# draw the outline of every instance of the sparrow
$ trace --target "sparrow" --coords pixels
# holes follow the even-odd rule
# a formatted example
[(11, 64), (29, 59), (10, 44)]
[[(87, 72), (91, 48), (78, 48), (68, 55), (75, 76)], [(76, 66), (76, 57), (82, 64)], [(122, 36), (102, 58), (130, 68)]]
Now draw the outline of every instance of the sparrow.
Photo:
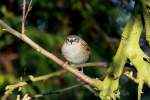
[(71, 63), (76, 64), (80, 64), (84, 63), (89, 59), (90, 49), (88, 45), (83, 39), (76, 35), (69, 35), (65, 40), (63, 45), (61, 49), (63, 55), (65, 59)]

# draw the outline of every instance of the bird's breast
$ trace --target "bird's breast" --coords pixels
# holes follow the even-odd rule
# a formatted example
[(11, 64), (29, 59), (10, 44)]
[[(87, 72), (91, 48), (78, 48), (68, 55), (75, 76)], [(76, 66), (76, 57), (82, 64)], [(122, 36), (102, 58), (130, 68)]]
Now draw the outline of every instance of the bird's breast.
[(68, 46), (64, 46), (63, 49), (64, 54), (70, 57), (73, 57), (81, 55), (81, 51), (79, 46), (77, 45), (72, 45)]
[(86, 62), (87, 58), (88, 60), (88, 55), (82, 53), (84, 52), (82, 51), (80, 45), (68, 45), (70, 46), (66, 45), (68, 46), (64, 45), (62, 49), (62, 52), (65, 58), (69, 61), (73, 63), (79, 64), (80, 63)]

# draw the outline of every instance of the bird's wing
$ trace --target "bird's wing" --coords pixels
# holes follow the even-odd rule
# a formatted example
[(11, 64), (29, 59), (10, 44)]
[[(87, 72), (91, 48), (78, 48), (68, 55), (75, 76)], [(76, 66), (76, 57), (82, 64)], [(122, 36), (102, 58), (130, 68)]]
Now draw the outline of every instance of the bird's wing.
[(88, 52), (91, 50), (90, 49), (90, 48), (87, 43), (83, 40), (81, 40), (81, 46), (86, 49), (83, 50), (87, 50), (85, 52), (89, 51)]

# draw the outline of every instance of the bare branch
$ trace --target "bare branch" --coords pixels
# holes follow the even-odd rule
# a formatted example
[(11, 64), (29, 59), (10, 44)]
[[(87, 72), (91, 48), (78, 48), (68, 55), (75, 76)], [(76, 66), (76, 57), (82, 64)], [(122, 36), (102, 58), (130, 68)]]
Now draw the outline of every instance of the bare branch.
[(64, 92), (68, 91), (72, 89), (76, 89), (75, 88), (83, 86), (85, 83), (80, 83), (72, 86), (70, 86), (66, 88), (55, 90), (51, 90), (47, 92), (41, 94), (37, 94), (31, 98), (37, 98), (42, 97), (49, 94), (55, 94)]
[(30, 12), (32, 8), (32, 7), (31, 3), (32, 5), (32, 0), (30, 0), (27, 10), (25, 14), (26, 19), (28, 14)]
[(124, 75), (136, 83), (138, 83), (137, 79), (133, 77), (133, 72), (131, 71), (132, 72), (127, 71), (123, 73), (125, 74)]
[[(22, 9), (24, 10), (22, 11), (22, 32), (21, 32), (23, 34), (25, 33), (25, 24), (26, 24), (26, 19), (29, 12), (31, 10), (32, 6), (31, 5), (32, 4), (32, 0), (30, 0), (28, 7), (26, 8), (26, 0), (23, 0), (23, 8)], [(27, 9), (27, 10), (26, 10)]]
[(71, 65), (77, 67), (77, 68), (86, 67), (93, 67), (91, 66), (97, 67), (95, 66), (100, 67), (108, 67), (108, 63), (104, 62), (90, 62), (92, 63), (87, 63), (75, 65)]
[(25, 15), (26, 9), (26, 0), (23, 0), (23, 5), (22, 18), (22, 34), (26, 33), (25, 32), (25, 27), (26, 19)]

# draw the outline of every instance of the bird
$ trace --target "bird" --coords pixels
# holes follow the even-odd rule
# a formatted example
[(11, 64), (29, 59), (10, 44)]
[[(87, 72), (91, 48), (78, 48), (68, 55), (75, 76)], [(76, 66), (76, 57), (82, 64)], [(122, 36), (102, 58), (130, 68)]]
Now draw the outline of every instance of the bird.
[[(69, 62), (75, 64), (82, 64), (86, 62), (87, 62), (87, 61), (89, 58), (90, 52), (90, 48), (88, 44), (80, 37), (76, 35), (68, 35), (64, 42), (62, 46), (61, 51), (65, 59)], [(82, 68), (82, 73), (83, 71), (83, 66)]]

